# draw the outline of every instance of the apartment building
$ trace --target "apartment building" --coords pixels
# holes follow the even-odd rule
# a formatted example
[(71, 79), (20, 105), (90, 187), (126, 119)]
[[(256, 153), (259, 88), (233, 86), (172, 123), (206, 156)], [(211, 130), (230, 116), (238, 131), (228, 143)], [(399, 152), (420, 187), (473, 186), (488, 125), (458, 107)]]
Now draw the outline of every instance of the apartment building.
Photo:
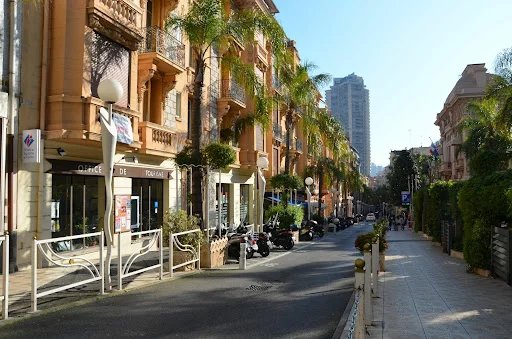
[(484, 63), (479, 64), (470, 64), (466, 66), (460, 78), (457, 82), (448, 96), (440, 113), (436, 115), (435, 125), (439, 126), (441, 136), (440, 141), (441, 146), (439, 150), (441, 161), (440, 175), (442, 180), (464, 180), (470, 177), (468, 162), (463, 152), (459, 152), (460, 146), (464, 139), (464, 132), (460, 130), (460, 126), (466, 116), (469, 114), (466, 109), (468, 103), (472, 100), (480, 98), (484, 96), (486, 87), (492, 77), (487, 71)]
[(370, 176), (370, 157), (371, 153), (370, 146), (370, 115), (369, 92), (364, 83), (363, 78), (353, 73), (343, 78), (334, 78), (334, 82), (330, 89), (326, 91), (326, 102), (327, 106), (334, 116), (342, 125), (352, 146), (356, 149), (360, 157), (361, 173), (366, 176)]

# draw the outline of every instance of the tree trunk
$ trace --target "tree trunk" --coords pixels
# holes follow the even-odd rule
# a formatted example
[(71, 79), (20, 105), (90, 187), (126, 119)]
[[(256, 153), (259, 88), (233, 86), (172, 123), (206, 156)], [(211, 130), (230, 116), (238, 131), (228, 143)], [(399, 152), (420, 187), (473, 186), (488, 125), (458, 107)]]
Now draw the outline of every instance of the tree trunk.
[[(200, 159), (201, 138), (202, 124), (201, 110), (203, 82), (204, 78), (204, 60), (199, 58), (196, 62), (196, 73), (194, 81), (194, 89), (192, 107), (192, 111), (189, 116), (190, 120), (189, 124), (190, 132), (190, 138), (192, 142), (192, 147), (194, 155), (194, 159)], [(203, 215), (202, 203), (203, 199), (201, 186), (203, 181), (203, 176), (201, 168), (193, 167), (192, 170), (192, 190), (190, 200), (192, 204), (192, 213), (202, 219)]]
[(285, 161), (285, 174), (290, 174), (290, 157), (291, 135), (291, 130), (293, 126), (292, 117), (291, 118), (292, 111), (288, 110), (286, 114), (286, 118), (285, 122), (286, 128), (286, 140)]
[(318, 172), (319, 176), (318, 200), (319, 216), (324, 217), (324, 211), (321, 207), (322, 197), (322, 189), (324, 178), (323, 179), (324, 174), (324, 170), (322, 165), (321, 165)]

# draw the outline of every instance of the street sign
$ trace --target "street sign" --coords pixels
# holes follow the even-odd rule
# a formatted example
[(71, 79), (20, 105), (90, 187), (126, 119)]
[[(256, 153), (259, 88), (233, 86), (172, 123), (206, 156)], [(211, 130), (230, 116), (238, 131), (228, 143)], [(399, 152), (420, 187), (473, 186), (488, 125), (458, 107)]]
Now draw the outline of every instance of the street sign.
[(402, 205), (410, 205), (411, 201), (411, 195), (409, 191), (402, 191), (401, 193), (401, 197)]

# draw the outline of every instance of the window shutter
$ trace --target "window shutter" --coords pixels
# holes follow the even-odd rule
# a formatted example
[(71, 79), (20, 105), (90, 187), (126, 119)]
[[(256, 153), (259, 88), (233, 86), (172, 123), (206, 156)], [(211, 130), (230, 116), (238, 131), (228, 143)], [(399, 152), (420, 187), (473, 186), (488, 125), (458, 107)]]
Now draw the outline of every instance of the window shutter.
[(177, 92), (176, 90), (176, 117), (181, 117), (181, 92)]

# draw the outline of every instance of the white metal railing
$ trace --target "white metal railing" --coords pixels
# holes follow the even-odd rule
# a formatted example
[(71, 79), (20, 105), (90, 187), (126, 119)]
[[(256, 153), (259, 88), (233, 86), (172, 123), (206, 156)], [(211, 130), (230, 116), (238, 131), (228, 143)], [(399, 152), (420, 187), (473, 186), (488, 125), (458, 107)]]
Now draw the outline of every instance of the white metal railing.
[(0, 296), (0, 300), (2, 300), (2, 319), (8, 319), (8, 306), (9, 284), (9, 236), (6, 232), (6, 234), (0, 236), (0, 245), (3, 244), (3, 254), (2, 258), (3, 258), (2, 264), (3, 284), (2, 294)]
[[(75, 287), (97, 281), (100, 281), (100, 293), (104, 294), (104, 232), (98, 232), (79, 235), (41, 240), (34, 239), (32, 250), (32, 311), (37, 312), (37, 306), (38, 298), (69, 289)], [(38, 255), (39, 249), (45, 259), (57, 266), (67, 268), (79, 268), (84, 269), (93, 277), (84, 280), (58, 287), (48, 289), (42, 292), (38, 292), (37, 270), (38, 262)], [(74, 257), (57, 254), (51, 246), (52, 243), (56, 243), (64, 241), (71, 241), (78, 239), (90, 238), (91, 237), (99, 237), (99, 245), (98, 249), (99, 255), (99, 270), (91, 260), (79, 256)]]
[[(122, 291), (122, 280), (127, 277), (145, 272), (159, 267), (159, 279), (162, 280), (163, 274), (163, 251), (162, 228), (152, 230), (136, 232), (132, 232), (130, 236), (151, 236), (151, 240), (141, 248), (131, 254), (124, 265), (123, 264), (121, 248), (121, 233), (118, 233), (118, 289)], [(150, 251), (158, 241), (159, 253), (159, 263), (151, 266), (132, 271), (130, 269), (135, 260), (144, 255), (150, 252)]]
[[(198, 241), (197, 249), (192, 245), (185, 245), (181, 243), (178, 237), (181, 236), (194, 233), (198, 233), (199, 236), (202, 231), (200, 228), (192, 230), (176, 233), (169, 233), (169, 270), (171, 278), (173, 277), (174, 271), (176, 269), (190, 264), (197, 263), (197, 269), (200, 269), (200, 241)], [(192, 253), (192, 259), (184, 261), (185, 262), (174, 265), (174, 257), (173, 253), (174, 249), (174, 245), (180, 252)]]

